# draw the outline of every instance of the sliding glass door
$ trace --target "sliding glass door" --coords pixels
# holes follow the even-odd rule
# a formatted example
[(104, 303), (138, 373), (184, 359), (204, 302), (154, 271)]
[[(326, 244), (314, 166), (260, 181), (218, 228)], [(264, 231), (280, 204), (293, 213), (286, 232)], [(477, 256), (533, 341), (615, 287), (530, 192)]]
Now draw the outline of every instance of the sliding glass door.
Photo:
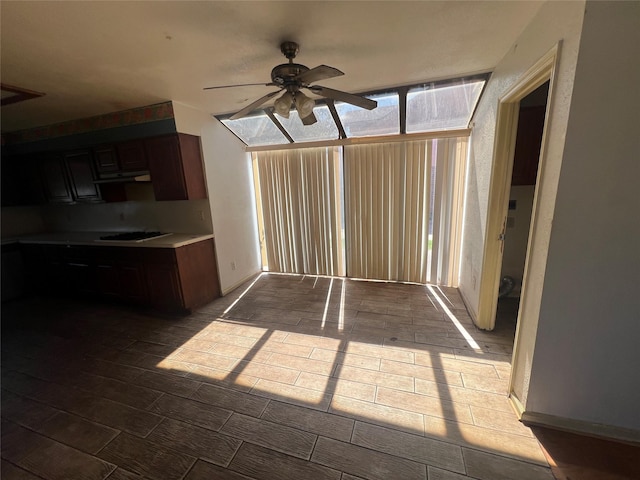
[(456, 286), (458, 279), (462, 197), (467, 144), (467, 137), (345, 146), (342, 157), (340, 147), (271, 151), (254, 153), (254, 163), (263, 251), (269, 271), (346, 276), (358, 278), (421, 283), (433, 283)]
[(336, 148), (313, 148), (262, 152), (254, 155), (254, 173), (257, 173), (256, 190), (258, 201), (261, 240), (268, 270), (277, 272), (341, 276), (345, 276), (342, 234), (342, 207), (340, 199), (341, 173), (340, 151)]

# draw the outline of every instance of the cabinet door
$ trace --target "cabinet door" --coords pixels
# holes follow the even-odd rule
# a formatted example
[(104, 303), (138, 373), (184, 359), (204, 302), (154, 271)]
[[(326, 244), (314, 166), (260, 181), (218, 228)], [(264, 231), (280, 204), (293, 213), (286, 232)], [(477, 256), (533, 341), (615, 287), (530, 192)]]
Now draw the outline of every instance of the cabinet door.
[(134, 140), (117, 144), (116, 146), (120, 169), (124, 171), (145, 171), (149, 169), (145, 148), (145, 143), (141, 140)]
[(150, 304), (156, 308), (177, 310), (184, 308), (177, 268), (176, 264), (146, 264), (146, 275), (148, 287)]
[(46, 199), (52, 203), (69, 203), (73, 202), (73, 198), (69, 182), (64, 159), (62, 156), (50, 156), (40, 160), (40, 171)]
[(177, 136), (168, 136), (145, 139), (145, 147), (149, 160), (149, 168), (156, 200), (186, 200), (188, 197), (182, 165), (179, 145)]
[(82, 151), (65, 154), (65, 158), (69, 172), (71, 181), (72, 193), (76, 200), (82, 202), (95, 202), (101, 199), (99, 188), (94, 182), (95, 178), (90, 151)]
[(145, 303), (148, 299), (144, 266), (136, 263), (123, 263), (118, 266), (118, 275), (120, 286), (120, 293), (121, 297), (136, 303)]
[(120, 283), (117, 266), (113, 264), (105, 262), (98, 262), (96, 265), (96, 273), (95, 271), (97, 289), (100, 294), (107, 297), (116, 298), (120, 297), (121, 294)]
[(68, 276), (66, 253), (67, 248), (59, 245), (46, 245), (42, 247), (42, 263), (44, 292), (56, 291), (66, 293), (71, 290), (69, 284), (70, 279)]
[(116, 149), (112, 146), (101, 146), (103, 147), (98, 147), (93, 150), (95, 166), (98, 173), (111, 173), (119, 171), (120, 167), (118, 161)]
[(89, 247), (79, 246), (66, 246), (62, 248), (62, 256), (64, 261), (65, 288), (69, 293), (76, 294), (81, 294), (96, 293), (97, 287), (95, 273), (95, 257), (96, 250)]
[(78, 293), (85, 294), (96, 292), (96, 287), (94, 269), (89, 261), (82, 259), (71, 260), (66, 263), (64, 267), (65, 269), (64, 275), (66, 279), (66, 293), (74, 294)]
[(212, 239), (180, 247), (175, 250), (185, 307), (189, 309), (195, 307), (200, 306), (212, 301), (220, 295), (217, 264), (215, 254), (214, 243)]
[(182, 165), (188, 197), (190, 200), (207, 198), (207, 192), (202, 154), (201, 152), (200, 137), (196, 136), (179, 133), (178, 135), (181, 154)]

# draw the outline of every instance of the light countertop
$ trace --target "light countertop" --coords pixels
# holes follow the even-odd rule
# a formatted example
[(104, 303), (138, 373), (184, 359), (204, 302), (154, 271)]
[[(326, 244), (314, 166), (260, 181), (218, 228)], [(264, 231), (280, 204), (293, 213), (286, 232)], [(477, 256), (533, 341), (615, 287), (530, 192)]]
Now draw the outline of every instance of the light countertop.
[(214, 238), (214, 234), (197, 234), (175, 233), (142, 241), (106, 241), (100, 240), (100, 236), (112, 235), (120, 232), (57, 232), (53, 233), (47, 233), (21, 236), (2, 240), (2, 244), (15, 243), (38, 244), (79, 245), (88, 246), (158, 248), (176, 248), (209, 239)]

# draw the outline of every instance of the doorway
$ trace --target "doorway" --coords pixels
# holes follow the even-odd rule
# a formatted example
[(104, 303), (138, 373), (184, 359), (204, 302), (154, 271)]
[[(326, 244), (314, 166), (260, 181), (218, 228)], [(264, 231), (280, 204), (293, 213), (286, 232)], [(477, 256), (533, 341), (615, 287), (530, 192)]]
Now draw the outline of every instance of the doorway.
[(523, 98), (519, 104), (517, 128), (510, 187), (508, 194), (508, 209), (505, 221), (501, 270), (500, 277), (501, 281), (499, 290), (495, 323), (494, 329), (506, 334), (510, 332), (515, 336), (529, 237), (542, 140), (550, 80), (547, 81)]
[[(509, 384), (509, 396), (516, 411), (521, 415), (524, 409), (520, 400), (526, 393), (528, 379), (527, 368), (536, 341), (537, 309), (540, 299), (534, 280), (528, 278), (531, 270), (529, 262), (532, 252), (545, 251), (547, 247), (538, 231), (537, 211), (540, 200), (539, 192), (545, 177), (546, 138), (549, 127), (548, 116), (553, 107), (554, 78), (561, 44), (557, 44), (535, 64), (501, 97), (497, 113), (494, 155), (489, 192), (488, 212), (485, 233), (483, 258), (476, 325), (482, 329), (491, 330), (495, 328), (500, 283), (503, 264), (503, 248), (506, 237), (517, 134), (521, 102), (534, 91), (546, 84), (546, 108), (537, 166), (537, 174), (534, 182), (532, 203), (522, 278), (519, 288), (519, 301), (515, 301), (517, 307), (514, 312), (516, 319), (512, 366)], [(530, 280), (534, 288), (526, 288)]]

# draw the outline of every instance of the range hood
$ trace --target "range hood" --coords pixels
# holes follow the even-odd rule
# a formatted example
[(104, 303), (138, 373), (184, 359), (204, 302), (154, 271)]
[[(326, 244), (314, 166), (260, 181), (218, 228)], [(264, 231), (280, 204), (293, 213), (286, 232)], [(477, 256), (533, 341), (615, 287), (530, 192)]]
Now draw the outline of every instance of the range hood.
[(131, 172), (126, 172), (106, 173), (100, 174), (100, 178), (94, 181), (95, 184), (113, 183), (136, 182), (150, 182), (151, 179), (149, 171), (129, 171)]

